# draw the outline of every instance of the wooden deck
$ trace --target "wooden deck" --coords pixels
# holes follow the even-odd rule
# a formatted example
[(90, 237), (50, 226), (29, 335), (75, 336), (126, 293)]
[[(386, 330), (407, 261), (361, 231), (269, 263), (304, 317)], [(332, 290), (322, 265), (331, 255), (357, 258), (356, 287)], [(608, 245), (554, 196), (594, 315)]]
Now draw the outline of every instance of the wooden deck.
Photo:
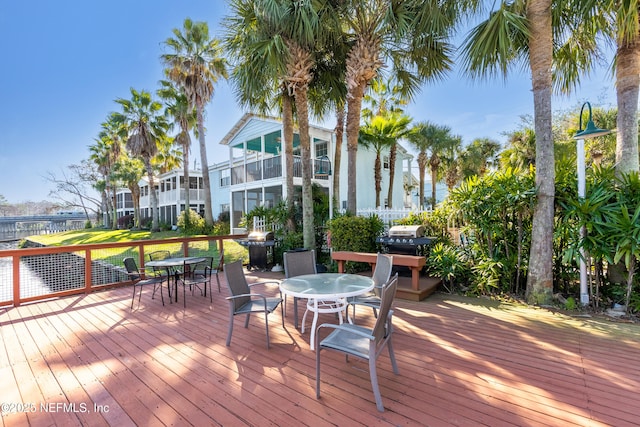
[[(254, 315), (247, 330), (238, 317), (230, 348), (225, 346), (228, 318), (225, 284), (221, 295), (214, 289), (214, 304), (199, 295), (187, 296), (187, 309), (181, 303), (162, 306), (159, 298), (152, 300), (148, 289), (143, 292), (141, 304), (130, 311), (131, 287), (120, 288), (0, 310), (0, 392), (4, 426), (138, 425), (309, 426), (350, 425), (378, 426), (387, 425), (536, 426), (540, 425), (615, 426), (638, 425), (640, 409), (640, 326), (565, 317), (548, 311), (436, 293), (423, 302), (395, 301), (395, 347), (400, 376), (393, 375), (387, 355), (379, 359), (378, 372), (386, 412), (377, 412), (365, 363), (323, 351), (322, 398), (315, 398), (315, 354), (309, 350), (308, 336), (293, 328), (290, 314), (283, 330), (279, 313), (270, 316), (271, 350), (266, 349), (263, 317)], [(361, 309), (357, 320), (364, 321), (368, 314)], [(330, 314), (320, 321), (336, 321)]]

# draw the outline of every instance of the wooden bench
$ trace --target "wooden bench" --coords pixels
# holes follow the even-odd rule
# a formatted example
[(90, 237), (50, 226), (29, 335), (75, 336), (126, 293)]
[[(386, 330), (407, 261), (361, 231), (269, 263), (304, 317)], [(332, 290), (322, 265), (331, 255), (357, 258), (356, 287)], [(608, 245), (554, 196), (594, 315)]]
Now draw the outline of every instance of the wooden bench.
[[(420, 272), (426, 263), (426, 258), (423, 256), (408, 255), (400, 254), (389, 254), (393, 256), (393, 265), (409, 267), (411, 270), (411, 288), (415, 291), (419, 291), (419, 282)], [(332, 252), (332, 259), (338, 262), (338, 272), (343, 273), (344, 271), (344, 262), (349, 261), (369, 263), (374, 270), (377, 258), (377, 253), (368, 253), (344, 251)]]

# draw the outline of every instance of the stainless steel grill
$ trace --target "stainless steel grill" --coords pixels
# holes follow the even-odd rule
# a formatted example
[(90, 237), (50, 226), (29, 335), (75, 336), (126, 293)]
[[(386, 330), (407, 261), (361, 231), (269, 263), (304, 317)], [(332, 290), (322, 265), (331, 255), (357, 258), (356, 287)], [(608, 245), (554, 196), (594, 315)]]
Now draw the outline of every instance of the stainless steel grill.
[(235, 240), (240, 244), (248, 248), (249, 254), (249, 260), (248, 269), (255, 269), (266, 270), (273, 262), (273, 249), (276, 243), (273, 232), (258, 231), (249, 232), (247, 239)]
[(394, 226), (390, 228), (387, 236), (377, 237), (376, 242), (382, 244), (388, 253), (392, 253), (412, 255), (418, 255), (422, 253), (425, 246), (431, 244), (435, 239), (431, 237), (424, 237), (425, 231), (424, 226), (420, 225), (411, 225), (407, 226), (404, 225), (400, 226)]

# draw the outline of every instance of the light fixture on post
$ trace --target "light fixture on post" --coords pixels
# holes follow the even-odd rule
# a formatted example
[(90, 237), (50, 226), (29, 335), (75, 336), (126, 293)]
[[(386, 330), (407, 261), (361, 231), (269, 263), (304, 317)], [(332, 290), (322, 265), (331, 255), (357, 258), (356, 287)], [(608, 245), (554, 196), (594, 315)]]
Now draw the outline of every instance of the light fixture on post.
[(333, 219), (333, 187), (332, 183), (330, 179), (328, 179), (332, 174), (331, 166), (331, 162), (327, 154), (319, 157), (315, 160), (319, 166), (314, 174), (314, 178), (327, 178), (329, 182), (329, 188), (328, 186), (329, 196), (329, 219)]
[[(579, 130), (573, 137), (577, 142), (577, 164), (578, 196), (581, 201), (584, 201), (586, 194), (586, 180), (584, 140), (606, 135), (612, 132), (610, 130), (597, 128), (593, 121), (591, 103), (585, 102), (581, 107), (579, 119)], [(580, 301), (583, 306), (589, 304), (589, 294), (587, 284), (587, 269), (585, 261), (584, 250), (581, 245), (580, 250)], [(582, 127), (582, 119), (585, 107), (588, 107), (588, 118), (587, 123), (584, 129)], [(582, 226), (580, 232), (580, 236), (581, 244), (586, 235), (586, 228)]]

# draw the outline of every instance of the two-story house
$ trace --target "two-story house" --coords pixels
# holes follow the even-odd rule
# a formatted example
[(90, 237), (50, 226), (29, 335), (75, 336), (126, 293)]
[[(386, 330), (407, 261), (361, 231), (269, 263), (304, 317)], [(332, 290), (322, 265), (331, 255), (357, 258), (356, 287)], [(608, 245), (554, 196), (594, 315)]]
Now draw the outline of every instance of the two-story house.
[[(158, 197), (159, 217), (160, 222), (176, 225), (179, 213), (185, 210), (184, 168), (178, 168), (155, 177), (156, 192)], [(204, 217), (204, 197), (202, 169), (189, 170), (189, 188), (190, 208)], [(118, 218), (125, 215), (133, 214), (133, 203), (130, 191), (124, 188), (117, 191), (116, 195), (117, 213)], [(150, 186), (147, 178), (145, 175), (139, 183), (141, 192), (140, 202), (142, 218), (151, 217)]]
[[(282, 144), (283, 126), (279, 119), (251, 114), (245, 114), (219, 143), (229, 147), (229, 160), (209, 167), (212, 189), (213, 211), (214, 217), (225, 211), (230, 211), (232, 229), (238, 226), (243, 214), (258, 206), (271, 206), (288, 197), (286, 193), (286, 175), (293, 174), (295, 186), (302, 186), (302, 173), (298, 130), (294, 130), (294, 165), (292, 171), (286, 171), (284, 159), (284, 148)], [(359, 209), (375, 208), (374, 162), (376, 157), (376, 152), (360, 146), (357, 153), (357, 205)], [(325, 170), (333, 162), (335, 151), (335, 134), (333, 130), (310, 125), (311, 151), (314, 171)], [(412, 157), (402, 146), (398, 145), (396, 161), (392, 206), (400, 208), (405, 207), (404, 175), (410, 173)], [(341, 148), (340, 183), (338, 209), (346, 208), (348, 167), (346, 137)], [(389, 152), (382, 152), (382, 183), (381, 200), (384, 207), (389, 205), (387, 198), (389, 179)], [(313, 181), (329, 191), (332, 180), (327, 176), (314, 175)]]

